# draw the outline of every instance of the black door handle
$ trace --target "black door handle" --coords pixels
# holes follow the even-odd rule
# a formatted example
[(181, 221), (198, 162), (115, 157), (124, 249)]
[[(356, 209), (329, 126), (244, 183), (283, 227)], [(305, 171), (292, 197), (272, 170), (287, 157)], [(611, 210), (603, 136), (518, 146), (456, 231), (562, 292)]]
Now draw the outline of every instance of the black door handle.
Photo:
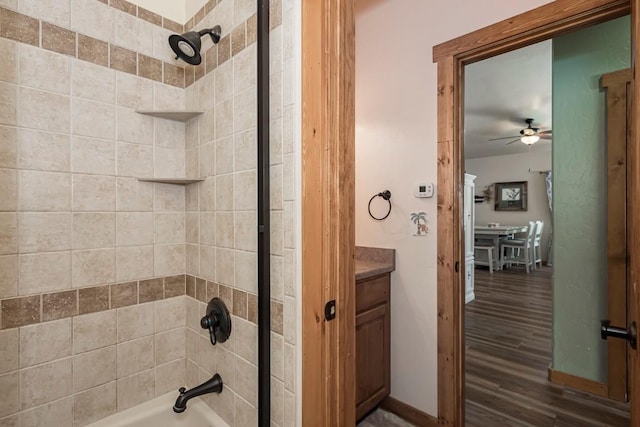
[(632, 348), (635, 349), (637, 348), (637, 327), (635, 321), (632, 322), (630, 327), (628, 330), (623, 328), (614, 326), (610, 326), (611, 321), (607, 320), (601, 320), (601, 338), (605, 340), (609, 337), (620, 338), (627, 340)]

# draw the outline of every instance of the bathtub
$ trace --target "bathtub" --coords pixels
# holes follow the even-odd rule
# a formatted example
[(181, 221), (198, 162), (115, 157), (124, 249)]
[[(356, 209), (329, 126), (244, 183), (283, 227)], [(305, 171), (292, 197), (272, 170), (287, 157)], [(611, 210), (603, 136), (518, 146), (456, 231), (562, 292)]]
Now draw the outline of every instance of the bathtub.
[(193, 399), (188, 402), (186, 411), (180, 414), (174, 413), (172, 409), (177, 397), (177, 392), (170, 392), (154, 399), (110, 416), (91, 424), (86, 427), (146, 427), (150, 426), (157, 427), (229, 427), (227, 423), (218, 416), (205, 402), (198, 398)]

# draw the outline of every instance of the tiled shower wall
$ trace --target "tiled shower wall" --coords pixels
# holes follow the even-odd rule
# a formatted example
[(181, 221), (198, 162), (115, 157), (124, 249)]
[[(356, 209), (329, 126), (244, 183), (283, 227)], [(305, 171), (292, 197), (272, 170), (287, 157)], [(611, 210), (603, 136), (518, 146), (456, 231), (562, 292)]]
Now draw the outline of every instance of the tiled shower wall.
[(180, 109), (184, 107), (184, 71), (173, 64), (166, 40), (172, 29), (181, 31), (183, 27), (121, 1), (108, 5), (96, 0), (1, 1), (0, 5), (0, 49), (4, 59), (0, 64), (0, 329), (0, 425), (82, 425), (183, 385), (185, 374), (185, 187), (139, 182), (135, 177), (180, 176), (185, 174), (185, 125), (138, 114), (135, 109)]
[[(224, 37), (216, 47), (205, 41), (206, 59), (200, 67), (178, 68), (165, 42), (169, 33), (182, 31), (181, 26), (121, 0), (50, 0), (46, 2), (4, 0), (0, 12), (0, 47), (8, 58), (0, 67), (1, 114), (0, 191), (8, 203), (1, 205), (0, 262), (4, 274), (0, 286), (2, 328), (0, 356), (0, 388), (8, 394), (0, 406), (0, 425), (22, 419), (23, 425), (37, 425), (44, 417), (59, 420), (58, 425), (81, 425), (175, 388), (186, 380), (192, 386), (220, 371), (227, 386), (223, 394), (205, 399), (232, 425), (255, 425), (257, 399), (256, 252), (256, 32), (255, 1), (233, 0), (209, 1), (185, 28), (222, 25)], [(293, 3), (272, 1), (271, 45), (272, 311), (272, 417), (275, 425), (295, 425), (295, 220), (293, 114)], [(230, 341), (213, 348), (198, 325), (207, 300), (214, 296), (224, 298), (234, 316), (234, 332)], [(133, 109), (180, 109), (184, 107), (203, 109), (206, 113), (186, 125), (136, 114)], [(185, 175), (206, 178), (204, 182), (186, 187), (138, 182), (134, 177)], [(41, 376), (64, 385), (54, 391), (50, 386), (34, 399), (29, 389)], [(84, 335), (100, 337), (100, 327), (107, 325), (108, 336), (89, 346), (76, 345)], [(49, 356), (28, 358), (48, 345), (52, 336), (62, 344)], [(94, 378), (82, 364), (105, 363), (107, 374)], [(33, 341), (34, 351), (22, 344), (23, 335)], [(170, 324), (160, 320), (171, 312)], [(127, 332), (129, 323), (141, 331)]]

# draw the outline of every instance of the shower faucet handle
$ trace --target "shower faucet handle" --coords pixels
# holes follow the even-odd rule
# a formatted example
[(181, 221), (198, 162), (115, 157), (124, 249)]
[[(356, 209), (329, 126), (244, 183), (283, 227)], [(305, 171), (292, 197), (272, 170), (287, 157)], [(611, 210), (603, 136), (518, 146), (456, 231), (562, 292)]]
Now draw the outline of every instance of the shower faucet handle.
[(212, 345), (215, 345), (219, 342), (223, 343), (228, 339), (231, 333), (231, 318), (228, 310), (223, 300), (219, 298), (214, 298), (208, 303), (205, 316), (201, 318), (200, 324), (203, 329), (208, 329)]

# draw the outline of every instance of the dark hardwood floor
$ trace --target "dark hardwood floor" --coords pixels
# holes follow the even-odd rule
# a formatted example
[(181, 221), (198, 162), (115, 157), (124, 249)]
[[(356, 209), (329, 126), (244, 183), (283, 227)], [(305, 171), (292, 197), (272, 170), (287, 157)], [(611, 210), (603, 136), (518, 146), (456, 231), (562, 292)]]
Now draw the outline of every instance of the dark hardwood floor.
[(552, 357), (552, 319), (551, 268), (544, 267), (527, 274), (521, 269), (510, 269), (489, 274), (488, 270), (475, 269), (475, 300), (465, 306), (466, 360), (466, 426), (481, 427), (506, 426), (581, 426), (629, 426), (628, 406), (551, 383), (547, 379), (547, 371)]

